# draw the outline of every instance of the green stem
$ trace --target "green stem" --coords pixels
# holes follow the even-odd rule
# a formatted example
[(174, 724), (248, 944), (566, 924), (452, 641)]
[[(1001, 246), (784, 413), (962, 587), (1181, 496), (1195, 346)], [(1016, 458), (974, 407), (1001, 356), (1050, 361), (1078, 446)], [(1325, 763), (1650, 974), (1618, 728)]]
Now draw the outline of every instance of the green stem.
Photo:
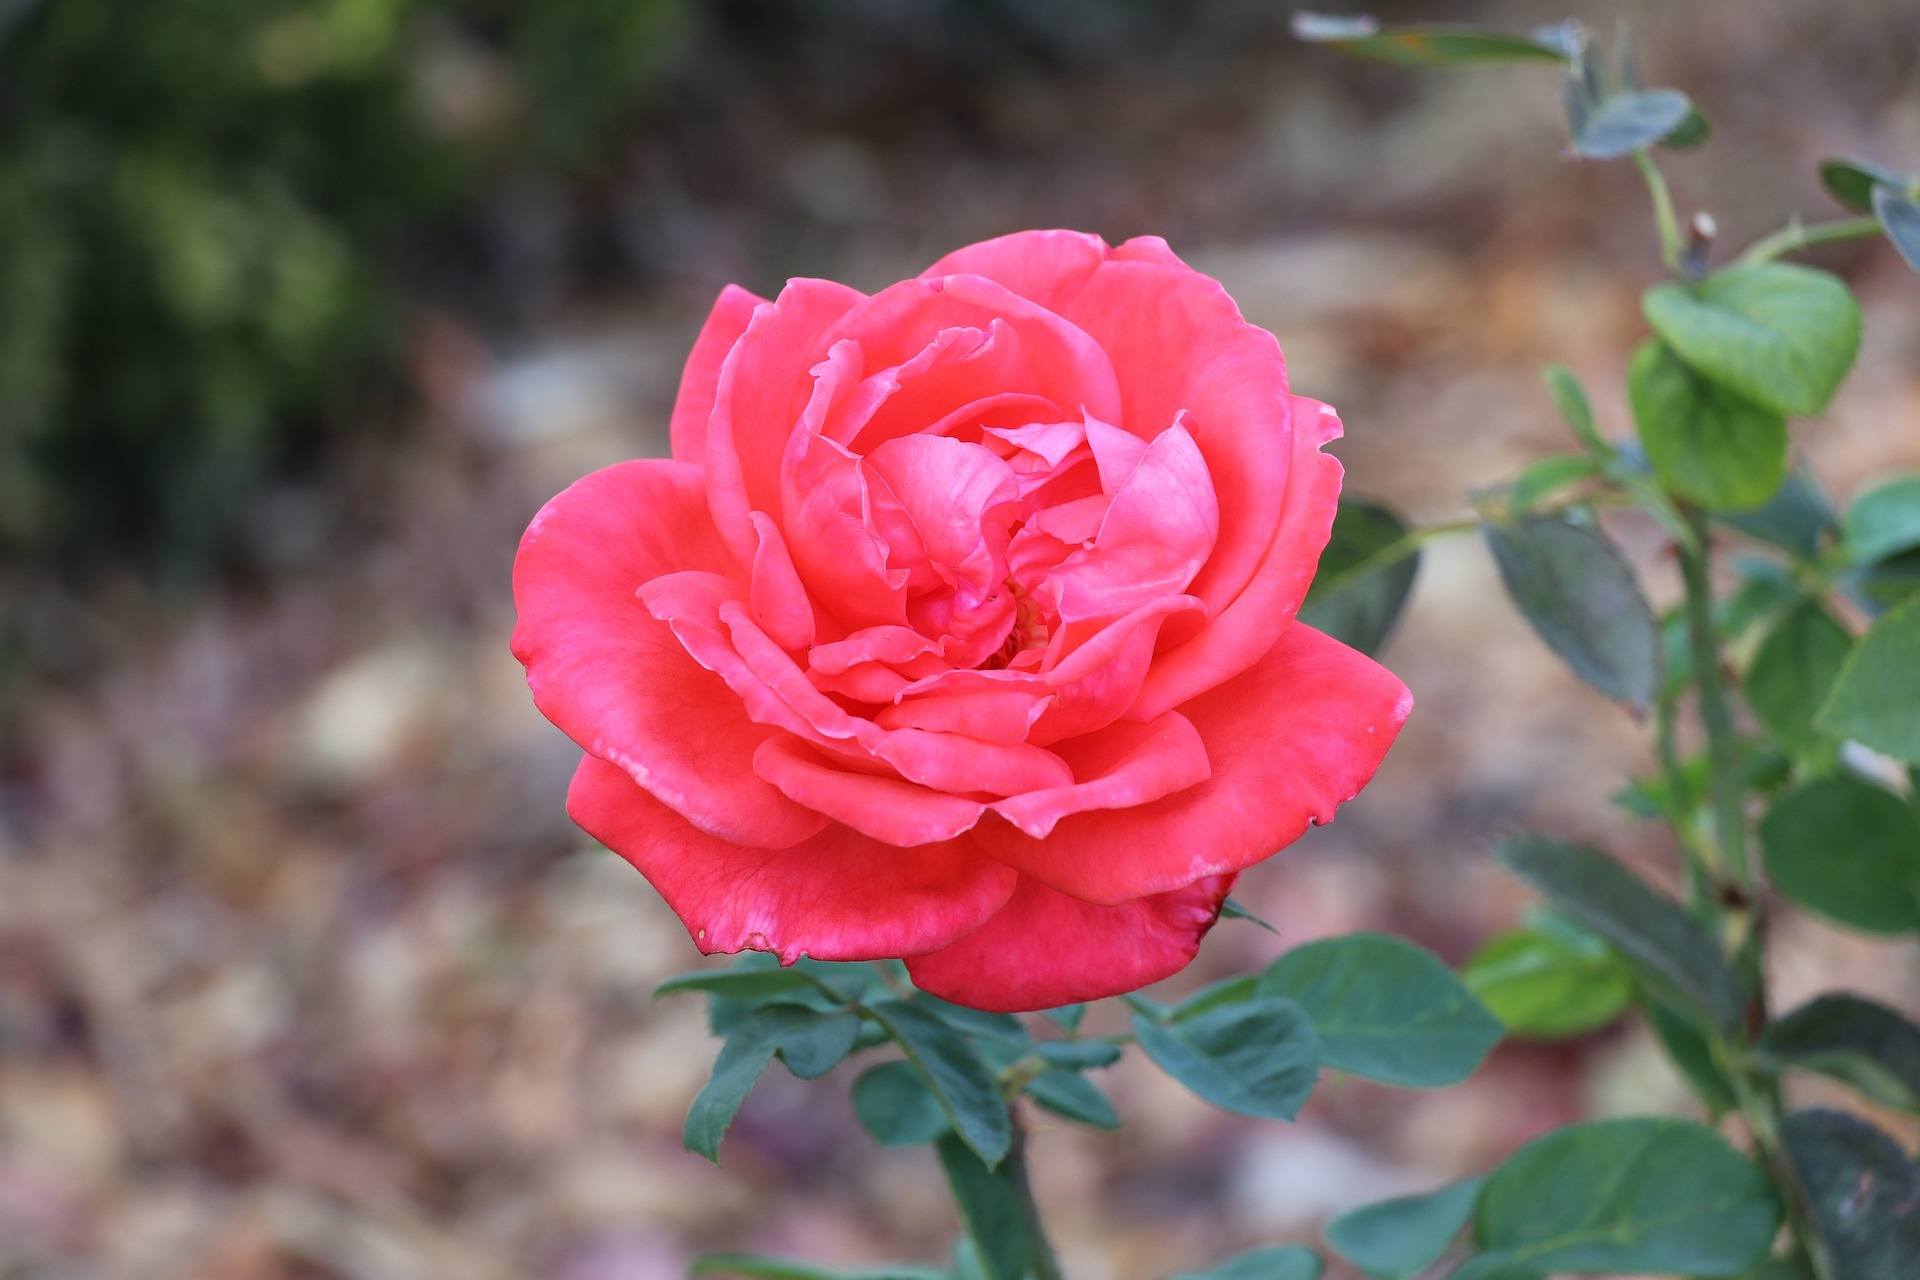
[(1634, 160), (1646, 183), (1652, 202), (1660, 242), (1662, 261), (1670, 271), (1678, 273), (1681, 267), (1684, 244), (1669, 187), (1650, 155), (1643, 149), (1633, 153)]
[(1674, 697), (1664, 694), (1655, 703), (1656, 737), (1659, 764), (1666, 781), (1669, 806), (1669, 819), (1683, 854), (1687, 877), (1689, 906), (1696, 917), (1709, 924), (1715, 920), (1717, 910), (1712, 889), (1711, 859), (1701, 847), (1690, 813), (1690, 806), (1684, 808), (1679, 804), (1686, 784), (1679, 760), (1676, 742)]
[(1875, 235), (1882, 231), (1878, 219), (1868, 216), (1827, 221), (1808, 225), (1796, 221), (1756, 242), (1743, 253), (1739, 260), (1744, 266), (1765, 263), (1814, 245)]
[(1064, 1276), (1047, 1235), (1031, 1185), (1025, 1154), (1026, 1140), (1025, 1129), (1017, 1108), (1012, 1108), (1013, 1140), (1005, 1160), (1008, 1180), (1020, 1199), (1030, 1245), (1030, 1280), (1064, 1280)]
[(1714, 834), (1723, 872), (1743, 892), (1752, 888), (1746, 843), (1745, 794), (1734, 724), (1721, 673), (1720, 656), (1713, 620), (1710, 575), (1710, 548), (1705, 515), (1688, 506), (1682, 512), (1697, 541), (1697, 547), (1680, 546), (1679, 553), (1685, 591), (1685, 609), (1690, 655), (1699, 692), (1700, 712), (1707, 739), (1709, 790), (1714, 818)]

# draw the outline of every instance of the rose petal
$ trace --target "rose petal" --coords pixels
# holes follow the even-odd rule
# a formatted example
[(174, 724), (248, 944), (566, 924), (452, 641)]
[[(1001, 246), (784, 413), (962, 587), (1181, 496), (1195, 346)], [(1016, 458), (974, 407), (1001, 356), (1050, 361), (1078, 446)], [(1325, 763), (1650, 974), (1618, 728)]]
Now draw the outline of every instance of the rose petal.
[(990, 279), (1036, 304), (1055, 311), (1075, 295), (1111, 251), (1099, 236), (1067, 230), (1035, 230), (1018, 232), (970, 245), (948, 254), (921, 273), (923, 279), (959, 275), (974, 275)]
[(731, 284), (722, 289), (694, 343), (682, 373), (670, 420), (671, 453), (675, 460), (696, 464), (703, 462), (709, 419), (716, 395), (720, 370), (728, 352), (746, 329), (756, 307), (766, 301), (746, 290)]
[(762, 743), (753, 760), (754, 771), (792, 800), (887, 845), (914, 846), (950, 840), (974, 826), (982, 812), (982, 804), (898, 779), (851, 771), (824, 760), (792, 737), (775, 736)]
[(1131, 719), (1150, 719), (1233, 677), (1258, 659), (1288, 626), (1306, 592), (1331, 531), (1343, 474), (1340, 462), (1322, 448), (1341, 434), (1340, 422), (1330, 407), (1304, 397), (1295, 397), (1293, 455), (1289, 471), (1282, 517), (1262, 562), (1244, 590), (1214, 616), (1196, 636), (1159, 654), (1146, 678), (1137, 703), (1127, 713)]
[[(1050, 789), (1031, 791), (991, 803), (990, 808), (1036, 841), (1042, 841), (1065, 815), (1099, 809), (1126, 809), (1166, 796), (1206, 780), (1211, 775), (1207, 750), (1194, 725), (1178, 712), (1169, 712), (1150, 724), (1122, 722), (1057, 745), (1054, 749), (1070, 767), (1075, 782)], [(1022, 844), (1008, 846), (1018, 857), (1043, 849), (1044, 845)]]
[(514, 595), (518, 616), (512, 642), (540, 710), (581, 747), (611, 761), (700, 829), (730, 840), (783, 848), (818, 832), (823, 822), (751, 773), (751, 755), (769, 732), (746, 716), (738, 697), (696, 663), (636, 597), (636, 588), (656, 575), (688, 565), (705, 575), (728, 560), (706, 514), (700, 472), (685, 464), (659, 459), (623, 463), (589, 475), (550, 501), (527, 527), (514, 565)]
[(992, 1012), (1022, 1012), (1099, 999), (1131, 991), (1177, 973), (1191, 961), (1233, 884), (1232, 874), (1207, 878), (1175, 890), (1105, 907), (1077, 900), (1024, 877), (1004, 907), (976, 930), (940, 949), (906, 958), (909, 974), (917, 987), (948, 1001)]
[(749, 599), (755, 620), (785, 648), (798, 649), (810, 647), (815, 639), (815, 621), (813, 609), (779, 530), (764, 512), (754, 511), (749, 516), (758, 541), (751, 567)]
[(885, 728), (918, 728), (960, 734), (987, 741), (1009, 743), (1024, 742), (1032, 725), (1051, 701), (1051, 695), (1020, 689), (993, 688), (939, 692), (907, 698), (881, 709), (875, 721)]
[(1173, 795), (1127, 810), (1083, 813), (1063, 818), (1043, 843), (1006, 824), (982, 825), (974, 838), (997, 857), (1062, 891), (1090, 901), (1113, 903), (1177, 887), (1199, 877), (1239, 870), (1291, 843), (1311, 824), (1326, 822), (1370, 780), (1411, 709), (1412, 697), (1397, 677), (1362, 654), (1299, 622), (1291, 622), (1275, 645), (1242, 675), (1181, 707), (1206, 745), (1212, 778)]
[(679, 916), (702, 951), (709, 954), (751, 949), (773, 951), (786, 963), (805, 955), (824, 960), (858, 961), (903, 956), (937, 948), (974, 929), (1007, 901), (1019, 877), (961, 840), (906, 849), (877, 842), (841, 826), (831, 826), (805, 842), (780, 851), (732, 844), (697, 831), (632, 783), (621, 771), (589, 755), (576, 771), (567, 805), (574, 821), (637, 868)]

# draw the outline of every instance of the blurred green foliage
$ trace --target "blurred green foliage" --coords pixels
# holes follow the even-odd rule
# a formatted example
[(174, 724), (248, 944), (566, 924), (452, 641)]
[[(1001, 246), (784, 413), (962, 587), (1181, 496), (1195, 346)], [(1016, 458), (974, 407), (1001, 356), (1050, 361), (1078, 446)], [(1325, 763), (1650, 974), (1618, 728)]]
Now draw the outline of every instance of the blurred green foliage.
[(228, 534), (251, 489), (333, 427), (364, 417), (367, 386), (396, 351), (396, 258), (459, 219), (464, 199), (506, 169), (581, 167), (611, 146), (678, 34), (681, 0), (141, 0), (0, 0), (0, 549), (61, 566), (137, 550), (149, 565), (195, 565)]

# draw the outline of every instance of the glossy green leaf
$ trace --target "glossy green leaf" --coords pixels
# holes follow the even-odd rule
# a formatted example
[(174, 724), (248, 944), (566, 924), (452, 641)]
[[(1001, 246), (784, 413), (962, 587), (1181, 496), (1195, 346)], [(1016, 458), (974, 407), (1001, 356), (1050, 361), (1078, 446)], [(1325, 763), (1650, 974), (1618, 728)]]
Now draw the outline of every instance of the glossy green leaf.
[(1189, 994), (1167, 1010), (1165, 1020), (1182, 1021), (1223, 1006), (1255, 998), (1260, 995), (1258, 974), (1244, 974), (1216, 980)]
[(781, 1004), (758, 1010), (747, 1017), (724, 1043), (707, 1082), (691, 1104), (683, 1129), (683, 1145), (689, 1150), (716, 1162), (721, 1140), (743, 1102), (786, 1036), (801, 1033), (820, 1016), (813, 1011)]
[(1661, 339), (1700, 375), (1750, 401), (1783, 414), (1810, 415), (1822, 412), (1853, 362), (1860, 341), (1861, 317), (1858, 305), (1844, 283), (1829, 273), (1794, 264), (1766, 263), (1730, 268), (1693, 284), (1668, 283), (1649, 290), (1642, 301), (1647, 320)]
[(1168, 1280), (1318, 1280), (1324, 1269), (1322, 1261), (1312, 1250), (1299, 1246), (1276, 1246), (1258, 1249), (1238, 1255), (1203, 1270), (1175, 1273)]
[(1310, 1095), (1318, 1075), (1319, 1053), (1311, 1021), (1296, 1003), (1280, 998), (1258, 998), (1231, 1003), (1176, 1023), (1164, 1023), (1139, 1014), (1132, 1023), (1139, 1045), (1159, 1067), (1202, 1099), (1229, 1111), (1268, 1119), (1292, 1119)]
[(1573, 130), (1572, 151), (1581, 158), (1602, 160), (1622, 157), (1661, 142), (1688, 124), (1693, 107), (1685, 94), (1673, 89), (1652, 89), (1615, 93), (1603, 99), (1589, 111)]
[(1304, 944), (1277, 959), (1259, 979), (1261, 997), (1284, 997), (1296, 1003), (1311, 1019), (1324, 1065), (1390, 1085), (1428, 1088), (1454, 1084), (1469, 1077), (1504, 1033), (1504, 1027), (1436, 956), (1409, 942), (1386, 934), (1358, 933)]
[(1543, 375), (1557, 409), (1580, 443), (1595, 457), (1605, 458), (1611, 455), (1612, 449), (1599, 433), (1588, 396), (1575, 375), (1565, 366), (1553, 364), (1544, 368)]
[(1755, 653), (1743, 681), (1747, 700), (1756, 717), (1789, 749), (1803, 752), (1825, 738), (1814, 727), (1814, 719), (1828, 697), (1853, 645), (1853, 637), (1816, 602), (1808, 601), (1779, 618)]
[(1838, 1280), (1912, 1280), (1920, 1253), (1920, 1169), (1894, 1139), (1857, 1117), (1839, 1111), (1809, 1110), (1790, 1114), (1782, 1129), (1787, 1152), (1810, 1201), (1816, 1229)]
[(1020, 1181), (1024, 1175), (1018, 1162), (998, 1161), (993, 1169), (982, 1163), (975, 1150), (951, 1133), (938, 1139), (934, 1146), (967, 1235), (975, 1246), (986, 1280), (1025, 1280), (1034, 1249), (1033, 1224), (1026, 1210), (1028, 1196)]
[(1050, 1065), (1076, 1070), (1107, 1067), (1117, 1061), (1121, 1055), (1121, 1048), (1112, 1041), (1098, 1038), (1079, 1040), (1054, 1040), (1037, 1042), (1033, 1049)]
[(872, 1006), (873, 1016), (884, 1025), (926, 1080), (960, 1138), (989, 1165), (997, 1165), (1005, 1155), (1011, 1142), (1010, 1117), (995, 1078), (958, 1032), (924, 1007), (903, 1001), (886, 1001)]
[(753, 1280), (951, 1280), (945, 1268), (915, 1264), (895, 1264), (849, 1269), (829, 1268), (799, 1260), (760, 1255), (726, 1253), (705, 1255), (694, 1260), (689, 1269), (690, 1276), (717, 1275), (747, 1277)]
[(1892, 1008), (1858, 996), (1841, 993), (1819, 996), (1767, 1025), (1756, 1046), (1761, 1059), (1778, 1068), (1791, 1067), (1820, 1073), (1842, 1081), (1883, 1105), (1920, 1113), (1920, 1029)]
[(1801, 560), (1812, 561), (1819, 557), (1828, 542), (1840, 534), (1839, 520), (1825, 494), (1806, 471), (1797, 469), (1789, 472), (1778, 490), (1762, 505), (1749, 511), (1722, 514), (1719, 518), (1722, 523), (1748, 536), (1777, 546)]
[(1693, 1122), (1664, 1118), (1626, 1118), (1580, 1124), (1552, 1132), (1520, 1148), (1485, 1181), (1476, 1210), (1476, 1237), (1479, 1247), (1508, 1261), (1548, 1271), (1589, 1271), (1713, 1277), (1736, 1274), (1759, 1262), (1767, 1253), (1780, 1223), (1780, 1206), (1763, 1172), (1711, 1129)]
[(1853, 776), (1841, 775), (1808, 782), (1776, 800), (1761, 824), (1760, 834), (1766, 869), (1775, 889), (1801, 905), (1842, 924), (1875, 933), (1903, 933), (1920, 929), (1920, 818), (1898, 796)]
[(1555, 518), (1538, 517), (1482, 528), (1510, 597), (1541, 638), (1589, 684), (1606, 695), (1635, 706), (1646, 706), (1654, 696), (1659, 674), (1659, 640), (1657, 623), (1630, 569), (1609, 541), (1597, 531)]
[(1407, 525), (1383, 506), (1343, 497), (1336, 511), (1332, 532), (1313, 582), (1298, 614), (1301, 620), (1364, 652), (1373, 653), (1386, 641), (1405, 604), (1418, 570), (1419, 548), (1406, 540)]
[(861, 1018), (851, 1011), (812, 1018), (805, 1025), (782, 1037), (779, 1046), (779, 1056), (790, 1072), (798, 1078), (811, 1080), (826, 1074), (853, 1050), (861, 1029)]
[(1856, 564), (1868, 564), (1920, 547), (1920, 473), (1910, 473), (1883, 482), (1857, 496), (1846, 512), (1844, 526), (1848, 555)]
[(1607, 941), (1663, 996), (1719, 1028), (1736, 1026), (1743, 1003), (1740, 986), (1713, 938), (1681, 906), (1654, 891), (1620, 864), (1596, 850), (1527, 834), (1505, 841), (1498, 852), (1502, 862), (1569, 916)]
[(1501, 934), (1484, 944), (1461, 971), (1468, 989), (1514, 1034), (1528, 1039), (1551, 1040), (1584, 1034), (1616, 1020), (1631, 1002), (1634, 987), (1631, 973), (1602, 941), (1580, 929), (1544, 921)]
[(871, 1067), (855, 1081), (852, 1091), (853, 1106), (862, 1127), (882, 1146), (907, 1146), (930, 1142), (950, 1128), (947, 1114), (919, 1071), (907, 1061), (894, 1060)]
[(735, 968), (684, 973), (665, 980), (652, 992), (655, 997), (690, 992), (749, 999), (801, 992), (813, 994), (817, 991), (811, 979), (803, 973), (788, 969)]
[(1920, 197), (1910, 188), (1907, 194), (1899, 194), (1883, 186), (1873, 191), (1874, 213), (1888, 239), (1912, 269), (1920, 273)]
[(1566, 61), (1565, 36), (1554, 29), (1530, 37), (1464, 26), (1435, 24), (1384, 29), (1370, 17), (1297, 12), (1293, 15), (1292, 32), (1300, 40), (1326, 44), (1346, 53), (1405, 66), (1453, 66), (1515, 61)]
[(1032, 1038), (1020, 1021), (1009, 1014), (979, 1010), (945, 1001), (924, 993), (917, 993), (911, 997), (912, 1005), (933, 1015), (964, 1035), (1020, 1047), (1027, 1046)]
[(1101, 1129), (1112, 1130), (1120, 1127), (1120, 1120), (1111, 1103), (1095, 1084), (1073, 1071), (1050, 1067), (1036, 1075), (1028, 1084), (1026, 1093), (1038, 1105), (1060, 1116)]
[(1717, 511), (1739, 511), (1763, 505), (1781, 486), (1788, 468), (1788, 438), (1784, 416), (1712, 381), (1689, 366), (1664, 343), (1651, 339), (1638, 349), (1628, 369), (1629, 397), (1639, 437), (1655, 472), (1669, 489)]
[(1448, 1185), (1432, 1192), (1399, 1197), (1367, 1205), (1335, 1217), (1325, 1228), (1329, 1246), (1356, 1268), (1380, 1280), (1406, 1280), (1423, 1272), (1440, 1258), (1470, 1218), (1484, 1179), (1473, 1178)]
[(1820, 167), (1820, 175), (1824, 186), (1840, 203), (1856, 212), (1865, 213), (1872, 212), (1874, 188), (1884, 186), (1900, 192), (1919, 179), (1870, 162), (1845, 158), (1833, 158), (1823, 162)]
[(1829, 734), (1850, 739), (1908, 763), (1920, 763), (1920, 600), (1917, 596), (1877, 619), (1855, 646), (1815, 724)]
[(1045, 1016), (1070, 1035), (1077, 1033), (1085, 1015), (1088, 1006), (1084, 1003), (1077, 1003), (1044, 1011)]

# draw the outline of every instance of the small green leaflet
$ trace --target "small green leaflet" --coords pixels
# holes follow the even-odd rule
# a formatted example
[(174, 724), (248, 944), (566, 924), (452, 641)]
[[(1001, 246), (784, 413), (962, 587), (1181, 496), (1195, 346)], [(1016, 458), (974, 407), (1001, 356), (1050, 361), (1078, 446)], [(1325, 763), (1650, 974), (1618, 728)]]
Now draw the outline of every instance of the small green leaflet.
[(1920, 546), (1920, 473), (1908, 473), (1883, 482), (1859, 494), (1848, 508), (1844, 520), (1844, 530), (1848, 555), (1855, 564), (1870, 564)]
[(1920, 1113), (1920, 1029), (1892, 1008), (1858, 996), (1837, 992), (1820, 996), (1772, 1022), (1763, 1032), (1756, 1047), (1761, 1059), (1776, 1068), (1796, 1068), (1820, 1073), (1845, 1082), (1880, 1104)]
[(1420, 556), (1404, 521), (1383, 506), (1343, 496), (1337, 509), (1332, 531), (1311, 587), (1299, 611), (1300, 620), (1369, 655), (1384, 645), (1403, 609), (1417, 572)]
[(1259, 996), (1292, 999), (1311, 1019), (1323, 1064), (1393, 1086), (1431, 1088), (1457, 1083), (1469, 1077), (1504, 1033), (1504, 1027), (1443, 963), (1424, 949), (1396, 937), (1374, 933), (1358, 933), (1301, 945), (1270, 965), (1258, 983)]
[(1270, 1119), (1292, 1119), (1310, 1095), (1318, 1075), (1318, 1047), (1309, 1017), (1293, 1001), (1276, 998), (1257, 998), (1227, 1004), (1175, 1023), (1162, 1023), (1145, 1014), (1136, 1015), (1132, 1024), (1140, 1046), (1158, 1066), (1204, 1100), (1229, 1111)]
[(982, 1163), (972, 1148), (950, 1133), (940, 1138), (934, 1145), (969, 1239), (974, 1243), (986, 1280), (1026, 1280), (1028, 1262), (1034, 1254), (1033, 1225), (1026, 1211), (1026, 1196), (1018, 1180), (1025, 1177), (1017, 1161), (998, 1162), (993, 1169)]
[(946, 1112), (919, 1071), (909, 1062), (897, 1060), (874, 1065), (856, 1079), (851, 1093), (856, 1116), (864, 1129), (882, 1146), (908, 1146), (932, 1141), (950, 1128)]
[(961, 1139), (988, 1165), (997, 1165), (1009, 1149), (1011, 1138), (1010, 1117), (995, 1079), (961, 1035), (932, 1012), (903, 1001), (886, 1001), (872, 1007), (872, 1014), (901, 1045), (909, 1060), (919, 1069)]
[(1894, 1139), (1856, 1117), (1839, 1111), (1807, 1110), (1788, 1116), (1784, 1128), (1785, 1146), (1811, 1203), (1816, 1227), (1833, 1264), (1833, 1274), (1846, 1280), (1912, 1280), (1914, 1260), (1920, 1257), (1920, 1169)]
[(1454, 66), (1507, 61), (1566, 62), (1572, 34), (1564, 27), (1543, 28), (1526, 37), (1466, 26), (1435, 24), (1384, 29), (1371, 17), (1296, 12), (1292, 21), (1292, 34), (1303, 41), (1323, 43), (1350, 54), (1406, 66)]
[(1469, 990), (1516, 1035), (1531, 1039), (1552, 1040), (1588, 1033), (1617, 1019), (1632, 1001), (1633, 985), (1631, 974), (1605, 943), (1584, 931), (1541, 912), (1543, 920), (1490, 938), (1465, 966), (1461, 975)]
[(1815, 720), (1818, 727), (1836, 736), (1848, 738), (1910, 764), (1920, 763), (1920, 598), (1918, 594), (1876, 620), (1859, 642), (1840, 673), (1830, 697)]
[(692, 1102), (683, 1129), (683, 1143), (687, 1149), (716, 1162), (721, 1139), (750, 1091), (786, 1036), (802, 1032), (819, 1016), (815, 1012), (792, 1006), (772, 1006), (750, 1014), (723, 1044), (709, 1081)]
[(1885, 187), (1879, 187), (1873, 191), (1873, 208), (1885, 234), (1901, 256), (1916, 272), (1920, 272), (1920, 196), (1915, 195), (1912, 188), (1903, 195)]
[(1298, 1246), (1279, 1246), (1259, 1249), (1233, 1257), (1204, 1270), (1175, 1273), (1168, 1280), (1318, 1280), (1324, 1269), (1321, 1259), (1309, 1249)]
[(1552, 1132), (1522, 1147), (1485, 1181), (1476, 1210), (1476, 1242), (1483, 1253), (1542, 1271), (1588, 1271), (1722, 1277), (1741, 1273), (1765, 1257), (1780, 1223), (1780, 1207), (1766, 1176), (1713, 1130), (1694, 1122), (1662, 1118), (1627, 1118), (1575, 1125)]
[(1840, 203), (1860, 214), (1871, 212), (1875, 187), (1886, 187), (1899, 194), (1920, 186), (1920, 179), (1865, 161), (1846, 158), (1831, 158), (1820, 165), (1820, 175), (1824, 186)]
[(1814, 718), (1825, 702), (1853, 646), (1853, 637), (1816, 602), (1806, 601), (1783, 616), (1771, 628), (1755, 654), (1743, 680), (1747, 700), (1756, 717), (1789, 749), (1801, 753), (1821, 743), (1825, 737), (1814, 728)]
[(1844, 774), (1808, 782), (1776, 800), (1760, 826), (1765, 867), (1775, 888), (1801, 905), (1852, 928), (1878, 933), (1898, 934), (1920, 930), (1920, 817), (1896, 795), (1863, 780)]
[(1807, 416), (1822, 412), (1853, 362), (1861, 336), (1861, 314), (1853, 296), (1841, 281), (1826, 272), (1794, 264), (1766, 263), (1728, 268), (1694, 284), (1668, 283), (1647, 291), (1642, 306), (1650, 326), (1690, 367), (1712, 382), (1752, 402), (1782, 414)]
[(1360, 1207), (1335, 1217), (1326, 1227), (1327, 1242), (1333, 1250), (1363, 1272), (1380, 1280), (1409, 1280), (1437, 1262), (1471, 1216), (1484, 1179), (1472, 1178), (1427, 1193), (1399, 1197)]
[(1656, 474), (1672, 490), (1718, 512), (1743, 511), (1761, 506), (1780, 488), (1788, 469), (1788, 436), (1782, 414), (1715, 383), (1687, 364), (1665, 343), (1651, 339), (1638, 349), (1628, 370), (1629, 398), (1641, 443)]

